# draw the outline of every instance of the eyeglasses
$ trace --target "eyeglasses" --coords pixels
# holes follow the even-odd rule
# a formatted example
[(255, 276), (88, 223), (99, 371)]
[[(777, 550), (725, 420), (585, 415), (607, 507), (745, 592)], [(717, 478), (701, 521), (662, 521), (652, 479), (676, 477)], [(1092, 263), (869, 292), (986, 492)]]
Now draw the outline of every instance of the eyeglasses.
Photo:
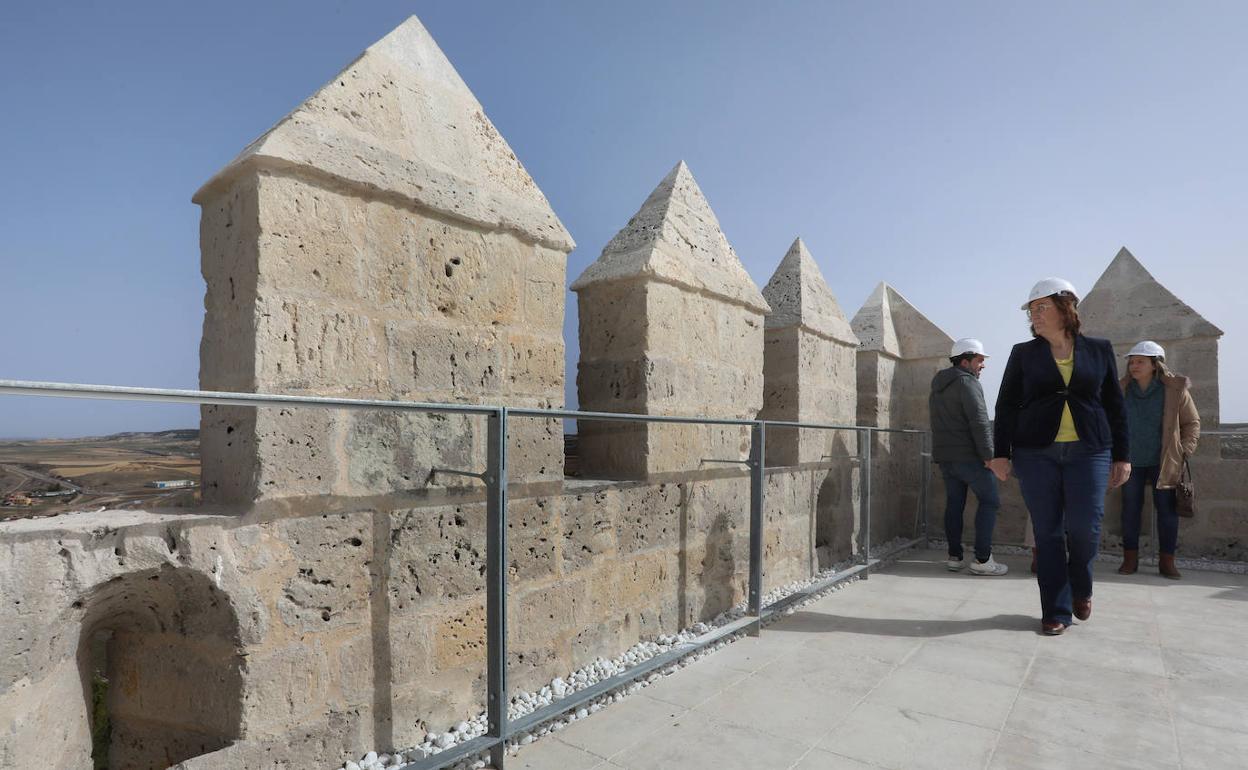
[(1026, 310), (1026, 313), (1029, 318), (1036, 314), (1045, 314), (1054, 308), (1054, 304), (1047, 302), (1041, 302)]

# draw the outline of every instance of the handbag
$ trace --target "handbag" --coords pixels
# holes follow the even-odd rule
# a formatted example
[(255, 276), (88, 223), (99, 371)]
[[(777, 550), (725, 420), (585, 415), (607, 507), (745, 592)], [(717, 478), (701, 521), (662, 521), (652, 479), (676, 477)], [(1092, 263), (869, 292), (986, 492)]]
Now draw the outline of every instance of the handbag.
[(1191, 472), (1187, 457), (1183, 457), (1183, 469), (1176, 487), (1176, 507), (1178, 516), (1186, 518), (1193, 518), (1195, 513), (1194, 498), (1194, 490)]

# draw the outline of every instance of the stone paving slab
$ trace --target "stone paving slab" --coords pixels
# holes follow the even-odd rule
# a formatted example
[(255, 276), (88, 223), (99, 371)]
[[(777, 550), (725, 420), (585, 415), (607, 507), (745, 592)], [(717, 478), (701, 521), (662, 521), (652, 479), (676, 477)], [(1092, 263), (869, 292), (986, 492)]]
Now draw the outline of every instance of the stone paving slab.
[(939, 551), (912, 552), (884, 571), (807, 606), (765, 629), (758, 639), (745, 639), (648, 687), (639, 694), (520, 750), (508, 766), (526, 768), (621, 770), (736, 768), (791, 770), (910, 768), (1232, 768), (1248, 766), (1248, 576), (1187, 571), (1177, 583), (1146, 573), (1119, 577), (1111, 564), (1099, 564), (1093, 616), (1058, 638), (1039, 635), (1039, 597), (1023, 557), (1004, 557), (1013, 572), (999, 579), (946, 572)]

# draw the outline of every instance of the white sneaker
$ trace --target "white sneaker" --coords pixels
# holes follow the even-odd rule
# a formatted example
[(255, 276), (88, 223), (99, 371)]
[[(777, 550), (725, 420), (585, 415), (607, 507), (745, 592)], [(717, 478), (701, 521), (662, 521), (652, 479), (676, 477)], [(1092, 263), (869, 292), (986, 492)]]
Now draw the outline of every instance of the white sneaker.
[(965, 559), (955, 559), (951, 557), (945, 562), (946, 569), (952, 572), (961, 571), (965, 565)]
[(990, 556), (988, 560), (982, 563), (975, 561), (971, 562), (969, 568), (970, 573), (979, 576), (1002, 576), (1008, 573), (1008, 566), (997, 562)]

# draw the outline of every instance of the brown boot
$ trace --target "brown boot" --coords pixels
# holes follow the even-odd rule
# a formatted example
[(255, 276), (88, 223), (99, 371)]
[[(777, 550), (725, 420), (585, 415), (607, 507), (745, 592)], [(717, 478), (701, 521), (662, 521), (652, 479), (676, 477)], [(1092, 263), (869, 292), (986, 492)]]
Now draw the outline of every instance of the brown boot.
[(1033, 546), (1031, 550), (1031, 554), (1030, 571), (1033, 574), (1037, 574), (1037, 552), (1035, 547)]
[(1123, 575), (1128, 575), (1135, 574), (1138, 569), (1138, 549), (1123, 549), (1123, 561), (1117, 572)]
[(1092, 611), (1092, 601), (1091, 596), (1083, 599), (1073, 599), (1073, 614), (1075, 618), (1081, 621), (1085, 621), (1089, 619)]
[(1181, 574), (1175, 564), (1175, 555), (1162, 553), (1159, 556), (1159, 574), (1167, 578), (1175, 580), (1181, 579)]

